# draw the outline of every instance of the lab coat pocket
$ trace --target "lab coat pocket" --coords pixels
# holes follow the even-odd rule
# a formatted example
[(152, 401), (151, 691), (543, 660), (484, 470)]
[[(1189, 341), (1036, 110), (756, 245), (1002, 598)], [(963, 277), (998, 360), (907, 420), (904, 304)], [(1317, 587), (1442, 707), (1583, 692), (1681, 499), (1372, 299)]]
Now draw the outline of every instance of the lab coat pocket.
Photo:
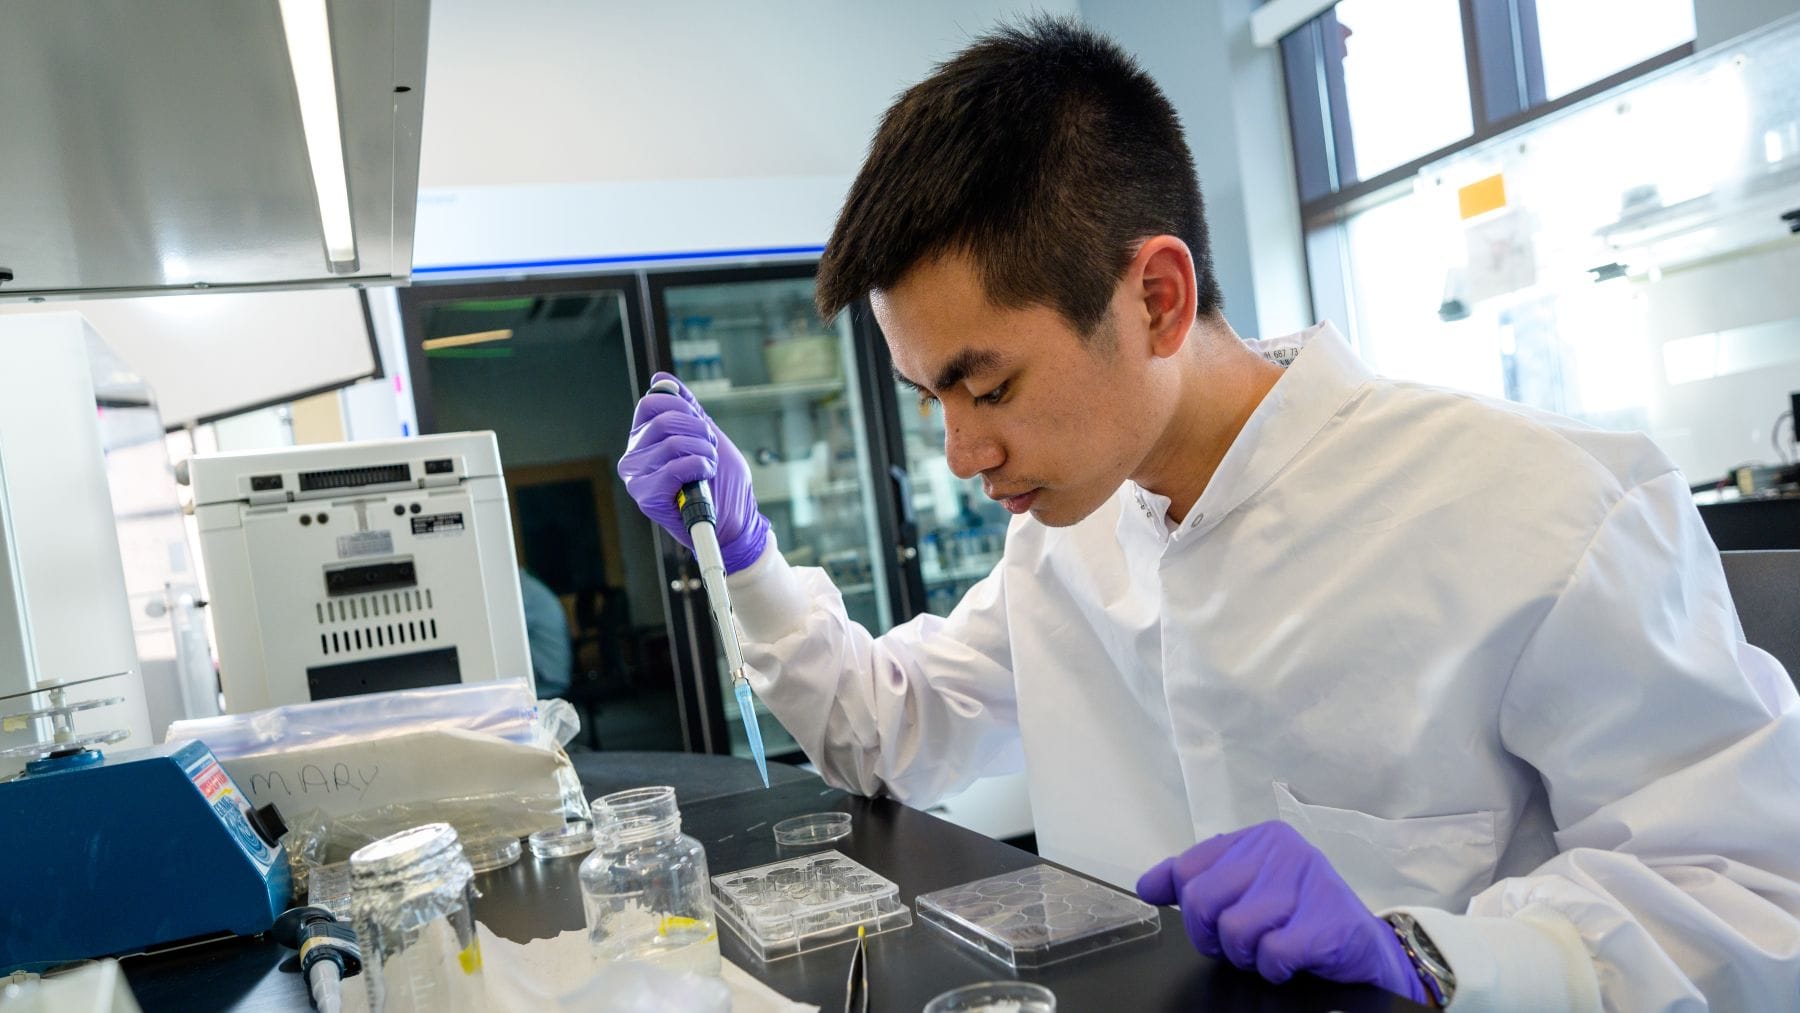
[(1498, 861), (1495, 812), (1488, 810), (1449, 815), (1388, 819), (1353, 810), (1303, 802), (1282, 782), (1273, 784), (1279, 815), (1319, 849), (1363, 900), (1374, 911), (1407, 905), (1431, 906), (1461, 913), (1470, 897), (1490, 884)]

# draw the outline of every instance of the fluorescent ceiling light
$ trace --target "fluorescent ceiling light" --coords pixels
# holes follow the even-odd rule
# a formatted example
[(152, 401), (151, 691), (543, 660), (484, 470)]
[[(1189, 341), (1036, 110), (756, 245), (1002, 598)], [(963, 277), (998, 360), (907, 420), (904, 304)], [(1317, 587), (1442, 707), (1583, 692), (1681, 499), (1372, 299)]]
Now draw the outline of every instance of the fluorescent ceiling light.
[(422, 348), (426, 351), (430, 351), (507, 340), (513, 337), (512, 329), (501, 329), (428, 339), (422, 341)]
[(333, 273), (349, 273), (359, 269), (350, 206), (326, 0), (279, 0), (288, 53), (298, 96), (303, 128), (328, 260)]

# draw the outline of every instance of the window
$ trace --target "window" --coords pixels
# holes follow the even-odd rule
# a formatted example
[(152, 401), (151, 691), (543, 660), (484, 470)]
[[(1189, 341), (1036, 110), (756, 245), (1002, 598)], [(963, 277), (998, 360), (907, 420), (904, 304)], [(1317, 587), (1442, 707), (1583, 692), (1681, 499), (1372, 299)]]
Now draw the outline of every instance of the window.
[(1355, 167), (1344, 175), (1351, 179), (1372, 177), (1470, 134), (1472, 127), (1469, 87), (1463, 50), (1461, 17), (1456, 0), (1343, 0), (1335, 6), (1336, 39), (1326, 38), (1326, 46), (1338, 45)]
[(1546, 98), (1553, 100), (1693, 40), (1696, 32), (1693, 0), (1563, 0), (1538, 4), (1535, 13), (1542, 54), (1542, 68)]
[(1340, 0), (1328, 10), (1282, 37), (1281, 44), (1299, 189), (1306, 217), (1316, 220), (1406, 179), (1425, 162), (1446, 156), (1617, 84), (1616, 77), (1646, 72), (1692, 53), (1695, 28), (1693, 0)]
[[(1694, 483), (1710, 481), (1741, 464), (1790, 461), (1794, 451), (1779, 418), (1800, 386), (1800, 289), (1784, 281), (1800, 277), (1800, 245), (1794, 242), (1800, 194), (1800, 23), (1788, 19), (1712, 53), (1633, 74), (1627, 82), (1608, 78), (1607, 65), (1634, 56), (1594, 52), (1587, 69), (1552, 86), (1577, 89), (1497, 131), (1408, 164), (1384, 185), (1317, 198), (1307, 210), (1307, 256), (1316, 314), (1340, 325), (1372, 368), (1391, 377), (1497, 396), (1605, 428), (1647, 433)], [(1545, 23), (1545, 74), (1559, 57), (1547, 37), (1571, 28)], [(1574, 83), (1596, 73), (1607, 87)]]

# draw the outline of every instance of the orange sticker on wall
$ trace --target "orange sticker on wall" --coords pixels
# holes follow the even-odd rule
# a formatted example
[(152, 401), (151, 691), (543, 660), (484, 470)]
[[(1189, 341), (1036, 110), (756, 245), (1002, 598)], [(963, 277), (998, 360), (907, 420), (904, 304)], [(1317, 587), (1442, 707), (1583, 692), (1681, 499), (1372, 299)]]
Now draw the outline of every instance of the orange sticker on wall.
[(1466, 220), (1506, 206), (1506, 197), (1502, 174), (1496, 174), (1458, 189), (1460, 218)]

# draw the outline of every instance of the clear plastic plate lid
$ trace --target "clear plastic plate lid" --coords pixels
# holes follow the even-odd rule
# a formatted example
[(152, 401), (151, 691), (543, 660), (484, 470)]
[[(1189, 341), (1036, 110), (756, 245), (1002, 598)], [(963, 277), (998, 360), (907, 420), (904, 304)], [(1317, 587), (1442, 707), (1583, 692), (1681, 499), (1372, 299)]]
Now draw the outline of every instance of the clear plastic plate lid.
[(576, 821), (559, 828), (543, 830), (531, 834), (528, 839), (530, 850), (538, 858), (547, 859), (584, 854), (594, 849), (596, 845), (593, 827), (589, 821)]
[(737, 872), (712, 876), (716, 915), (764, 962), (856, 939), (859, 925), (870, 935), (911, 925), (912, 913), (899, 901), (897, 885), (833, 849)]
[(774, 837), (779, 845), (790, 847), (804, 847), (826, 844), (849, 836), (851, 832), (851, 814), (844, 812), (827, 812), (803, 815), (784, 820), (775, 824), (773, 828)]
[(916, 902), (919, 918), (948, 932), (956, 938), (1017, 968), (1039, 967), (1124, 942), (1156, 934), (1161, 929), (1158, 909), (1122, 892), (1046, 865), (1039, 865), (919, 896)]
[(496, 835), (468, 840), (463, 843), (463, 851), (473, 871), (478, 873), (492, 871), (514, 864), (521, 858), (522, 850), (518, 837)]

